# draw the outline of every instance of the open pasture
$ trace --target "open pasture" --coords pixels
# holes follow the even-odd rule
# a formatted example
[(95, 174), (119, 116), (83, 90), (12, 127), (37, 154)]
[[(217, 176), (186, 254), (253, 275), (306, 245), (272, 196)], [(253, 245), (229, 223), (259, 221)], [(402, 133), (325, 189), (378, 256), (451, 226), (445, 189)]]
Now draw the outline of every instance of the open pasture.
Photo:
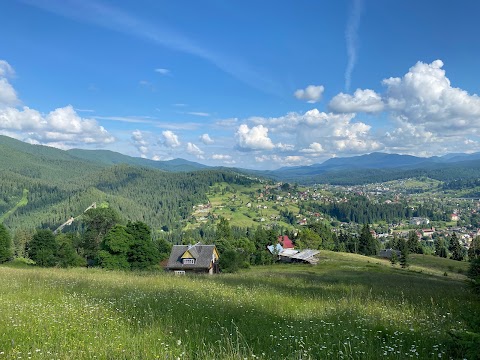
[(394, 268), (375, 259), (349, 254), (324, 252), (318, 266), (294, 265), (279, 265), (252, 268), (241, 273), (215, 276), (173, 276), (169, 274), (137, 274), (88, 269), (49, 269), (0, 267), (0, 358), (13, 359), (216, 359), (403, 359), (407, 358), (430, 359), (449, 358), (448, 330), (465, 328), (464, 321), (472, 311), (479, 311), (478, 303), (460, 279)]

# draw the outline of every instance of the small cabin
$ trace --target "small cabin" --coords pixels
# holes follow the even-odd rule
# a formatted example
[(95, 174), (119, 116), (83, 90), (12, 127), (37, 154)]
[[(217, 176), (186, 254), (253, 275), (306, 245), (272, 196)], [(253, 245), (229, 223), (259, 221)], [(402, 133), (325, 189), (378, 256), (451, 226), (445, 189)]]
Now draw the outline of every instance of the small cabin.
[(219, 255), (215, 245), (203, 245), (198, 243), (194, 245), (173, 245), (171, 253), (165, 270), (172, 271), (176, 274), (197, 273), (206, 273), (211, 274), (218, 273), (219, 271), (218, 263)]

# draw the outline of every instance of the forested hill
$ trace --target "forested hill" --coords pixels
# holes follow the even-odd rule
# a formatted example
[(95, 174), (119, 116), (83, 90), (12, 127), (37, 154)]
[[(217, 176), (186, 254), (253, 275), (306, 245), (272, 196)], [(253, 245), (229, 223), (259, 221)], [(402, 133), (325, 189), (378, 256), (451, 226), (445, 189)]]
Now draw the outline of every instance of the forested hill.
[[(206, 194), (209, 186), (217, 182), (246, 183), (253, 181), (230, 171), (206, 169), (193, 172), (184, 171), (188, 162), (179, 161), (171, 163), (178, 172), (169, 172), (127, 163), (119, 164), (111, 159), (123, 159), (123, 155), (110, 152), (99, 152), (105, 155), (104, 159), (90, 160), (87, 152), (82, 158), (78, 156), (79, 151), (64, 151), (48, 147), (27, 144), (0, 135), (0, 220), (10, 229), (56, 228), (72, 216), (80, 215), (91, 203), (106, 204), (121, 213), (124, 219), (144, 222), (156, 229), (166, 226), (171, 227), (182, 226), (182, 222), (190, 213), (193, 205), (207, 201)], [(82, 222), (75, 222), (72, 226), (80, 226)]]

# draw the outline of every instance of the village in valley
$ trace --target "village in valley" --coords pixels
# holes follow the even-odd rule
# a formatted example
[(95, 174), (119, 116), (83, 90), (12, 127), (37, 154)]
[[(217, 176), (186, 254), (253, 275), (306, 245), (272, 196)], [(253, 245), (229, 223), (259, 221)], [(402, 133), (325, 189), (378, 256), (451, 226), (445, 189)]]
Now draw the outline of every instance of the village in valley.
[(407, 238), (413, 231), (427, 253), (434, 253), (435, 243), (438, 239), (447, 239), (455, 233), (465, 252), (469, 247), (473, 239), (480, 235), (480, 199), (463, 197), (455, 192), (442, 190), (442, 182), (423, 178), (392, 181), (384, 183), (352, 186), (326, 185), (303, 186), (279, 182), (268, 182), (261, 180), (251, 186), (220, 184), (211, 187), (208, 203), (195, 205), (187, 225), (187, 229), (215, 222), (221, 217), (226, 218), (232, 226), (249, 227), (263, 226), (268, 229), (273, 228), (281, 232), (289, 232), (294, 237), (304, 228), (316, 223), (327, 223), (337, 235), (344, 232), (354, 235), (359, 234), (363, 224), (369, 224), (372, 234), (382, 244), (386, 244), (394, 238)]

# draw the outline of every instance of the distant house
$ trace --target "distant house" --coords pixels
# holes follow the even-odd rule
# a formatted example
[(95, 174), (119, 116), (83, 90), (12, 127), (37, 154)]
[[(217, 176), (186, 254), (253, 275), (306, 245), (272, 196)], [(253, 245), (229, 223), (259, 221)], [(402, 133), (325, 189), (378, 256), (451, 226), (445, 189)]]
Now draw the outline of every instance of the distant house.
[(454, 213), (452, 213), (450, 217), (451, 219), (451, 221), (458, 221), (459, 219), (459, 218), (458, 214)]
[(430, 229), (422, 229), (422, 236), (427, 237), (432, 237), (432, 236), (435, 232), (435, 228), (433, 227)]
[(282, 245), (283, 249), (293, 249), (294, 247), (292, 240), (286, 235), (280, 235), (282, 236), (278, 236), (278, 243)]
[(171, 253), (168, 262), (166, 266), (166, 270), (172, 271), (178, 274), (184, 274), (188, 272), (193, 273), (204, 273), (213, 274), (219, 272), (218, 261), (219, 255), (215, 245), (203, 245), (198, 243), (194, 245), (173, 245)]
[(301, 251), (292, 249), (285, 249), (279, 244), (274, 245), (276, 246), (272, 245), (267, 246), (268, 250), (273, 254), (277, 255), (279, 261), (283, 262), (294, 263), (292, 262), (301, 263), (306, 263), (314, 265), (318, 263), (318, 257), (315, 256), (321, 252), (318, 250), (306, 249)]
[(431, 222), (430, 221), (428, 218), (416, 217), (412, 217), (410, 220), (410, 225), (427, 225)]
[(393, 253), (395, 253), (398, 259), (401, 255), (401, 251), (392, 249), (383, 249), (381, 250), (380, 251), (379, 256), (385, 258), (392, 258)]

